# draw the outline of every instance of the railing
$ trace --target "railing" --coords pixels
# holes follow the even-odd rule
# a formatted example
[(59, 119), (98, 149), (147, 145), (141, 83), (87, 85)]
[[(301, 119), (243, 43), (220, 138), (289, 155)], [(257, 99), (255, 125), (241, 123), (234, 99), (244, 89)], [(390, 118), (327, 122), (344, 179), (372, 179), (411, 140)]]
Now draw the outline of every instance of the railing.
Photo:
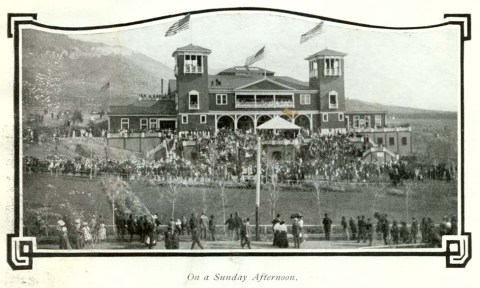
[(294, 108), (294, 102), (292, 101), (284, 101), (286, 102), (281, 101), (255, 102), (238, 102), (238, 100), (235, 104), (236, 109), (237, 108)]
[(324, 75), (329, 76), (340, 76), (341, 74), (341, 69), (339, 68), (333, 68), (329, 69), (324, 69)]

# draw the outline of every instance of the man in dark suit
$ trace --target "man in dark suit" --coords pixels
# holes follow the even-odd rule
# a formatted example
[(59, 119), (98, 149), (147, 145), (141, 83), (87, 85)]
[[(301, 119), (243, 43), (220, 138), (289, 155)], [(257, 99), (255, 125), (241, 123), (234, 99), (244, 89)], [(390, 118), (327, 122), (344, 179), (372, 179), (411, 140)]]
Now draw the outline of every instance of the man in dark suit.
[(203, 247), (200, 242), (200, 238), (199, 223), (196, 213), (192, 213), (192, 215), (189, 222), (191, 231), (192, 233), (192, 242), (191, 249), (194, 249), (195, 244), (199, 244), (198, 245), (202, 250), (203, 248)]
[(294, 248), (300, 248), (300, 237), (301, 229), (298, 220), (298, 218), (294, 218), (293, 221), (292, 228), (292, 232), (294, 244)]
[(238, 214), (238, 212), (235, 212), (235, 218), (234, 216), (235, 226), (235, 234), (237, 238), (237, 241), (240, 241), (240, 230), (243, 222), (241, 218)]
[(325, 235), (325, 238), (328, 242), (330, 239), (330, 235), (332, 220), (329, 218), (327, 213), (325, 213), (324, 216), (325, 216), (322, 223), (323, 223)]

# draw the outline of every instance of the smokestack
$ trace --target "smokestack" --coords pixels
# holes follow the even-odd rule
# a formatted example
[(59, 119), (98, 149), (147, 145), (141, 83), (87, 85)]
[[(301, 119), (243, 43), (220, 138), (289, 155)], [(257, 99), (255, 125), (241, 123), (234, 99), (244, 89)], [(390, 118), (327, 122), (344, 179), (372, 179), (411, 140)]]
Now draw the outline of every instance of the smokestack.
[(163, 95), (163, 91), (164, 87), (162, 86), (164, 86), (163, 79), (162, 77), (161, 82), (161, 95)]

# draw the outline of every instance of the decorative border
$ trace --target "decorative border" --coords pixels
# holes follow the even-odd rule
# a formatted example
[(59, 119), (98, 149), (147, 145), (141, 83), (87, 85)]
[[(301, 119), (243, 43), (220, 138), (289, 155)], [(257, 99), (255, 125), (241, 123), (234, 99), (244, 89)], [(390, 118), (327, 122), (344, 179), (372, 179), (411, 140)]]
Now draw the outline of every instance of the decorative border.
[(36, 247), (36, 237), (24, 237), (20, 224), (19, 163), (20, 159), (19, 142), (19, 96), (19, 70), (19, 30), (21, 25), (31, 25), (53, 30), (68, 31), (78, 31), (114, 28), (130, 26), (180, 16), (186, 13), (176, 14), (132, 22), (101, 26), (79, 27), (62, 27), (43, 24), (37, 21), (37, 13), (7, 13), (7, 38), (14, 38), (14, 154), (15, 158), (14, 189), (14, 234), (7, 234), (7, 261), (13, 270), (24, 270), (33, 269), (33, 257), (134, 257), (157, 256), (192, 257), (225, 256), (358, 256), (441, 256), (446, 257), (446, 268), (464, 268), (472, 257), (472, 244), (471, 233), (465, 232), (464, 193), (464, 61), (464, 42), (471, 40), (471, 14), (443, 14), (446, 22), (434, 25), (413, 27), (386, 27), (352, 22), (309, 14), (277, 9), (249, 7), (196, 10), (188, 12), (192, 15), (216, 12), (239, 11), (259, 11), (280, 13), (368, 28), (395, 30), (409, 30), (433, 28), (450, 25), (458, 25), (462, 35), (460, 43), (461, 103), (461, 137), (460, 141), (461, 149), (461, 162), (460, 217), (461, 228), (459, 235), (444, 236), (442, 240), (442, 250), (437, 252), (427, 251), (418, 251), (396, 252), (391, 251), (369, 252), (365, 251), (351, 252), (258, 252), (251, 251), (247, 252), (210, 252), (206, 253), (184, 252), (156, 252), (151, 250), (144, 252), (115, 251), (101, 252), (63, 252), (59, 251), (47, 252), (37, 252)]

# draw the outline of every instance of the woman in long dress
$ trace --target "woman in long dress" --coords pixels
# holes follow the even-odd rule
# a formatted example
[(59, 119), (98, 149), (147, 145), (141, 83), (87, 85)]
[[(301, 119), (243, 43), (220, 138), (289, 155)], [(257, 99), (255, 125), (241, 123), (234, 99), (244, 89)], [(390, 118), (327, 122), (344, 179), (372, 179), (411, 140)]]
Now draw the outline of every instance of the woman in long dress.
[(282, 220), (282, 221), (276, 224), (275, 223), (274, 230), (277, 236), (276, 237), (276, 245), (280, 248), (288, 248), (289, 244), (288, 245), (287, 232), (287, 228), (285, 223), (286, 222)]
[(56, 229), (59, 237), (59, 249), (65, 249), (63, 250), (71, 249), (73, 249), (72, 248), (69, 241), (68, 235), (68, 231), (63, 220), (58, 220), (57, 224), (58, 224)]

